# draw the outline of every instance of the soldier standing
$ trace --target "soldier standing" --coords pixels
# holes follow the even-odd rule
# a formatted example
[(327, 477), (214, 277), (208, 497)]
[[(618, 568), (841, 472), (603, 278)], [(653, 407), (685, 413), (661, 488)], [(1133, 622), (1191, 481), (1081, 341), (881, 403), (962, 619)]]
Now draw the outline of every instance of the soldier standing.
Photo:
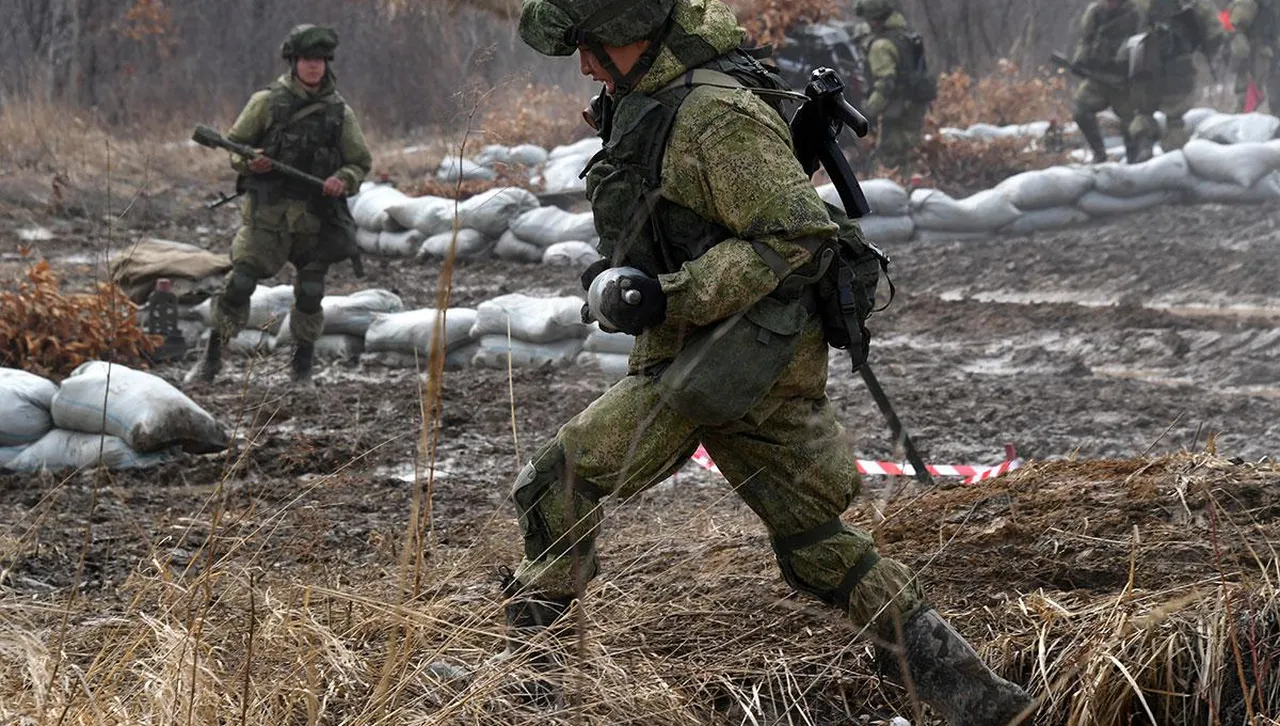
[(1086, 9), (1081, 21), (1081, 33), (1071, 62), (1088, 71), (1091, 76), (1080, 85), (1075, 95), (1074, 119), (1093, 154), (1094, 163), (1106, 162), (1107, 156), (1096, 114), (1111, 107), (1120, 118), (1127, 159), (1132, 161), (1134, 154), (1133, 141), (1129, 129), (1136, 113), (1128, 82), (1128, 60), (1124, 52), (1126, 40), (1138, 32), (1142, 18), (1140, 11), (1131, 0), (1096, 0)]
[[(356, 116), (338, 92), (330, 64), (339, 41), (334, 29), (302, 24), (292, 29), (281, 46), (281, 55), (291, 68), (265, 89), (254, 93), (226, 136), (229, 140), (259, 149), (263, 156), (248, 159), (232, 154), (232, 165), (239, 174), (237, 189), (246, 192), (242, 226), (231, 244), (232, 269), (221, 292), (212, 301), (212, 328), (205, 354), (190, 376), (212, 382), (220, 371), (222, 346), (247, 324), (251, 297), (259, 280), (274, 276), (288, 261), (295, 268), (294, 303), (288, 320), (296, 345), (291, 365), (295, 381), (309, 380), (316, 342), (323, 329), (322, 299), (328, 267), (355, 254), (354, 226), (345, 198), (355, 193), (373, 164)], [(272, 159), (325, 180), (321, 192), (272, 171)]]
[[(1138, 114), (1129, 127), (1136, 149), (1135, 162), (1150, 159), (1156, 140), (1167, 151), (1182, 148), (1190, 138), (1182, 117), (1192, 106), (1196, 89), (1196, 70), (1193, 56), (1198, 52), (1211, 60), (1223, 45), (1225, 34), (1215, 10), (1203, 0), (1149, 0), (1144, 15), (1145, 40), (1131, 44), (1131, 78), (1135, 83)], [(1168, 120), (1163, 136), (1153, 114), (1161, 110)]]
[(1268, 109), (1275, 115), (1277, 109), (1274, 100), (1275, 86), (1280, 86), (1274, 74), (1274, 53), (1278, 30), (1275, 0), (1232, 0), (1229, 7), (1229, 18), (1232, 30), (1230, 34), (1230, 61), (1235, 77), (1234, 88), (1237, 100), (1236, 112), (1244, 112), (1246, 108), (1248, 87), (1251, 80), (1266, 100)]
[[(798, 161), (781, 107), (769, 102), (787, 91), (784, 82), (741, 48), (744, 38), (731, 9), (717, 0), (525, 0), (518, 27), (523, 41), (545, 56), (580, 55), (580, 69), (606, 87), (592, 107), (592, 118), (606, 145), (587, 167), (587, 187), (604, 258), (583, 273), (591, 315), (605, 327), (637, 335), (626, 376), (564, 425), (518, 474), (512, 493), (523, 533), (524, 558), (505, 583), (508, 654), (524, 651), (551, 674), (573, 623), (572, 604), (599, 569), (595, 548), (604, 496), (628, 498), (671, 476), (703, 443), (737, 493), (765, 524), (783, 577), (794, 588), (839, 609), (883, 647), (886, 674), (899, 680), (907, 668), (917, 694), (953, 724), (988, 726), (1006, 723), (1031, 703), (1024, 690), (994, 674), (955, 630), (926, 603), (914, 574), (905, 565), (877, 554), (872, 535), (840, 519), (861, 485), (854, 456), (825, 392), (828, 352), (812, 286), (822, 276), (839, 228)], [(539, 654), (530, 638), (551, 634), (552, 651)]]
[(912, 152), (920, 143), (926, 114), (937, 93), (937, 81), (928, 70), (921, 36), (911, 28), (891, 0), (859, 0), (854, 12), (871, 26), (867, 49), (871, 92), (862, 109), (875, 126), (878, 140), (874, 154), (885, 165), (909, 176)]

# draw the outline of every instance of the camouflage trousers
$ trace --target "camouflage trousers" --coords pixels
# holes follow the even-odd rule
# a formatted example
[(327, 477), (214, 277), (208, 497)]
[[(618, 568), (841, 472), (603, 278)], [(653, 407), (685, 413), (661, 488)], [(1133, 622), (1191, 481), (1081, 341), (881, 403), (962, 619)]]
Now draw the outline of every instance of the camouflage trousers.
[[(1138, 107), (1138, 113), (1130, 124), (1129, 130), (1133, 137), (1143, 143), (1159, 141), (1165, 151), (1180, 149), (1190, 140), (1190, 134), (1186, 129), (1182, 116), (1194, 106), (1196, 88), (1194, 75), (1175, 75), (1163, 79), (1159, 82), (1139, 86), (1136, 92)], [(1166, 130), (1161, 134), (1158, 123), (1153, 115), (1155, 111), (1162, 111), (1166, 117)]]
[(239, 230), (233, 241), (231, 253), (232, 267), (221, 290), (212, 301), (212, 328), (225, 341), (233, 337), (248, 324), (250, 309), (249, 299), (258, 281), (276, 275), (288, 262), (295, 266), (294, 301), (289, 318), (290, 333), (299, 343), (314, 343), (322, 333), (324, 321), (321, 303), (324, 293), (324, 283), (329, 263), (316, 261), (315, 251), (320, 243), (320, 234), (303, 234), (286, 230), (268, 230), (246, 225)]
[(877, 143), (873, 153), (873, 159), (889, 168), (897, 170), (905, 176), (910, 176), (913, 171), (915, 153), (920, 145), (923, 133), (924, 123), (927, 107), (919, 104), (913, 104), (897, 101), (890, 104), (876, 126)]
[(1131, 122), (1136, 113), (1136, 105), (1127, 88), (1110, 86), (1086, 79), (1078, 88), (1075, 95), (1075, 112), (1077, 116), (1087, 114), (1094, 115), (1110, 107), (1115, 112), (1125, 126)]
[(1231, 66), (1235, 75), (1234, 86), (1236, 101), (1235, 111), (1242, 114), (1246, 108), (1248, 85), (1251, 80), (1255, 83), (1259, 92), (1263, 94), (1266, 100), (1266, 107), (1274, 113), (1275, 107), (1273, 91), (1277, 83), (1273, 69), (1274, 57), (1272, 49), (1264, 46), (1252, 50), (1247, 40), (1239, 35), (1231, 44)]
[(857, 627), (869, 625), (887, 637), (886, 627), (899, 617), (904, 620), (920, 606), (922, 594), (911, 570), (894, 560), (877, 556), (872, 535), (839, 519), (862, 485), (849, 443), (826, 398), (768, 397), (740, 421), (717, 427), (700, 426), (663, 405), (656, 380), (641, 374), (625, 377), (560, 429), (555, 439), (540, 450), (519, 476), (512, 491), (523, 532), (525, 555), (515, 577), (527, 589), (553, 598), (571, 596), (598, 572), (595, 542), (602, 520), (600, 501), (607, 495), (626, 499), (664, 480), (680, 468), (702, 442), (735, 492), (764, 523), (783, 576), (792, 587), (842, 609)]

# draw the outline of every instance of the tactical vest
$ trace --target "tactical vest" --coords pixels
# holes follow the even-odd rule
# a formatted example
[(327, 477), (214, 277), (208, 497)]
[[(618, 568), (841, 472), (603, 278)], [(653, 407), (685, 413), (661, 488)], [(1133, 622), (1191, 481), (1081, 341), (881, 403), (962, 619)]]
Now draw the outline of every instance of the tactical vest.
[(1131, 2), (1125, 2), (1113, 14), (1104, 3), (1100, 2), (1093, 6), (1092, 12), (1097, 15), (1098, 20), (1091, 36), (1084, 39), (1088, 55), (1083, 61), (1096, 70), (1127, 74), (1127, 63), (1117, 58), (1119, 50), (1125, 43), (1128, 38), (1139, 32), (1142, 20), (1140, 12)]
[[(668, 86), (652, 94), (629, 92), (605, 110), (600, 129), (608, 131), (603, 148), (584, 169), (601, 243), (600, 253), (615, 264), (633, 266), (653, 276), (676, 272), (686, 262), (696, 259), (716, 244), (732, 236), (727, 228), (661, 196), (661, 173), (666, 150), (679, 107), (696, 86), (692, 69)], [(742, 50), (734, 50), (699, 67), (727, 74), (749, 90), (766, 93), (790, 91), (780, 77)], [(772, 106), (782, 116), (781, 103)]]
[(1160, 58), (1164, 62), (1187, 58), (1196, 52), (1203, 42), (1203, 34), (1195, 0), (1152, 0), (1148, 10), (1148, 24), (1156, 40)]
[[(267, 157), (326, 180), (342, 167), (341, 147), (345, 116), (345, 101), (336, 91), (316, 100), (299, 97), (277, 80), (268, 89), (270, 94), (268, 100), (270, 120), (261, 143)], [(286, 196), (293, 198), (308, 198), (317, 195), (319, 191), (275, 173), (269, 173), (254, 178), (255, 184), (276, 187)]]
[(892, 28), (881, 32), (877, 37), (889, 40), (897, 48), (898, 60), (895, 95), (903, 100), (921, 103), (933, 102), (937, 95), (937, 80), (929, 73), (922, 35), (908, 28)]

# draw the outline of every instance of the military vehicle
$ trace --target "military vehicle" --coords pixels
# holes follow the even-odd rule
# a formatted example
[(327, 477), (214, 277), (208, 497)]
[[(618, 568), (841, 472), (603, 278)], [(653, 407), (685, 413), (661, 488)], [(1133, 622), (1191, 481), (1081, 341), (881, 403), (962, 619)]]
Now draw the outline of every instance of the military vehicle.
[(857, 107), (864, 100), (867, 84), (867, 63), (861, 36), (871, 31), (864, 21), (829, 21), (824, 23), (797, 25), (787, 31), (784, 43), (776, 49), (772, 61), (790, 86), (798, 90), (803, 89), (809, 80), (809, 72), (816, 68), (825, 67), (835, 69), (846, 85), (845, 98)]

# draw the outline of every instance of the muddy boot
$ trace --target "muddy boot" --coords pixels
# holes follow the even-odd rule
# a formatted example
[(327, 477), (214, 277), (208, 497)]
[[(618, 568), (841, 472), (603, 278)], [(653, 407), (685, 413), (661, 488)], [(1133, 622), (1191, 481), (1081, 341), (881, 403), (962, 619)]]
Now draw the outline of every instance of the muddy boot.
[(504, 650), (489, 660), (493, 665), (518, 656), (526, 656), (533, 669), (545, 677), (523, 679), (512, 687), (513, 695), (529, 703), (545, 707), (559, 700), (560, 690), (557, 677), (563, 666), (562, 656), (570, 637), (568, 623), (563, 621), (571, 606), (574, 597), (548, 597), (524, 591), (521, 584), (510, 574), (505, 574), (502, 590), (506, 599), (505, 616), (507, 627)]
[(1132, 160), (1136, 158), (1138, 154), (1138, 145), (1133, 135), (1126, 130), (1122, 134), (1125, 153), (1125, 161), (1133, 164)]
[(1144, 162), (1153, 158), (1154, 152), (1154, 139), (1147, 134), (1139, 134), (1134, 137), (1132, 142), (1133, 150), (1133, 154), (1126, 161), (1130, 164), (1135, 164)]
[(1103, 163), (1108, 159), (1100, 129), (1095, 114), (1080, 112), (1075, 115), (1074, 119), (1082, 135), (1088, 144), (1093, 154), (1093, 163)]
[(926, 606), (915, 613), (902, 625), (902, 649), (877, 648), (877, 664), (885, 677), (906, 686), (901, 674), (901, 664), (906, 661), (914, 694), (952, 726), (1005, 726), (1017, 723), (1028, 724), (1030, 717), (1020, 721), (1013, 720), (1033, 703), (1033, 699), (1020, 687), (998, 676), (987, 667), (972, 648), (934, 609)]
[(314, 344), (299, 342), (295, 348), (292, 360), (292, 374), (295, 381), (301, 383), (310, 382), (314, 356)]
[(220, 335), (211, 331), (208, 343), (202, 356), (195, 366), (184, 378), (185, 382), (190, 383), (198, 380), (211, 383), (215, 380), (221, 367), (222, 359), (222, 348), (223, 342)]

